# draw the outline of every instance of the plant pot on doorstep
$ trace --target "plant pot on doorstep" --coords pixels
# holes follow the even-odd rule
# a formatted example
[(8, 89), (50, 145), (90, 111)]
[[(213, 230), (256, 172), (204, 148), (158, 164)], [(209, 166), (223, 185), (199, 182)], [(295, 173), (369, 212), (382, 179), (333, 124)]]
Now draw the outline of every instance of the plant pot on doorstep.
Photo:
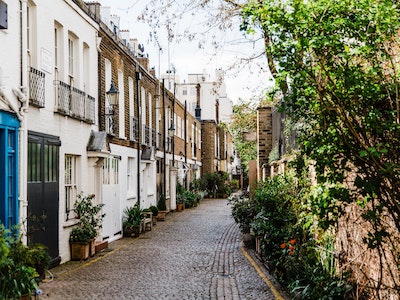
[(96, 254), (95, 245), (95, 239), (92, 239), (89, 243), (89, 254), (90, 256), (94, 256)]
[(90, 249), (90, 243), (88, 242), (72, 242), (70, 243), (71, 249), (71, 260), (85, 260), (89, 257)]
[(156, 225), (157, 224), (157, 220), (158, 208), (155, 206), (153, 205), (148, 208), (152, 211), (152, 219), (153, 225)]
[(128, 226), (124, 227), (124, 231), (123, 229), (124, 235), (126, 237), (138, 237), (140, 235), (141, 229), (141, 225), (131, 225), (133, 226)]
[(157, 216), (157, 220), (160, 221), (165, 221), (166, 216), (167, 212), (166, 210), (159, 210)]
[(182, 203), (178, 203), (177, 206), (177, 211), (179, 212), (184, 210), (184, 204)]

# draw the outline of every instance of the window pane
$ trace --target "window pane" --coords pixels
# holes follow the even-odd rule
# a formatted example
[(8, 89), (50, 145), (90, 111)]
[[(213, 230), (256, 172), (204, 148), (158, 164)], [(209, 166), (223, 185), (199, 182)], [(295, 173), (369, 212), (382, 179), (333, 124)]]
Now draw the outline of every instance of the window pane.
[(28, 146), (28, 181), (31, 182), (39, 182), (41, 177), (41, 171), (40, 167), (41, 161), (40, 152), (41, 148), (41, 144), (35, 143), (29, 143)]

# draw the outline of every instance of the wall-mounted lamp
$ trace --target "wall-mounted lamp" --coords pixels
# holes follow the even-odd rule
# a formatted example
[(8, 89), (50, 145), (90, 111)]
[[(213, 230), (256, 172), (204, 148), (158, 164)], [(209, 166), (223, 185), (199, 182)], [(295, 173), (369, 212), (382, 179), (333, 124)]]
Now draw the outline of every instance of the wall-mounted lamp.
[(115, 87), (114, 83), (112, 81), (111, 84), (110, 89), (106, 92), (106, 96), (108, 103), (108, 108), (106, 105), (106, 129), (107, 133), (112, 134), (114, 134), (114, 117), (113, 119), (115, 105), (116, 106), (118, 103), (118, 98), (119, 92)]
[(116, 88), (113, 82), (111, 82), (111, 84), (110, 88), (106, 93), (109, 104), (113, 107), (117, 105), (118, 103), (118, 98), (119, 92)]
[(171, 124), (171, 125), (168, 129), (168, 136), (169, 138), (173, 138), (174, 137), (175, 129), (173, 124)]

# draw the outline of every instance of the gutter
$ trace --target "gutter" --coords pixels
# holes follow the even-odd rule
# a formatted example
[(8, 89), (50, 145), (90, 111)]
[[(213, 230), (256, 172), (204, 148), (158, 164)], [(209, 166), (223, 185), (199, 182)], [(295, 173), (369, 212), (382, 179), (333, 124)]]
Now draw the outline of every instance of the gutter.
[[(26, 216), (28, 203), (27, 196), (27, 159), (28, 155), (27, 151), (28, 147), (28, 134), (27, 119), (25, 115), (28, 111), (29, 104), (27, 94), (28, 96), (28, 79), (27, 50), (27, 34), (28, 18), (27, 16), (28, 0), (20, 0), (20, 58), (21, 62), (20, 67), (20, 85), (19, 89), (13, 89), (13, 92), (17, 97), (21, 104), (18, 115), (21, 122), (19, 130), (19, 153), (18, 157), (19, 163), (19, 194), (18, 198), (19, 204), (19, 210), (17, 213), (19, 217), (19, 222), (22, 222)], [(22, 211), (23, 215), (20, 215)]]
[(137, 102), (138, 116), (138, 135), (137, 156), (137, 203), (140, 208), (141, 192), (140, 176), (141, 168), (141, 158), (140, 154), (141, 142), (141, 120), (140, 93), (140, 86), (141, 74), (138, 62), (136, 65), (136, 92), (137, 96), (136, 98)]

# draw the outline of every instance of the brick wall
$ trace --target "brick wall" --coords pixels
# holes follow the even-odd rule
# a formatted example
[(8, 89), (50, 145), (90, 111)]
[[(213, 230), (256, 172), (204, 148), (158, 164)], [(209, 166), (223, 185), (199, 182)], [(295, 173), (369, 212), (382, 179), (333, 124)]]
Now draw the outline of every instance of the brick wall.
[(211, 120), (207, 120), (202, 122), (202, 174), (212, 173), (216, 171), (214, 162), (215, 158), (215, 135), (217, 131), (217, 127), (216, 122)]
[[(138, 114), (137, 99), (137, 88), (136, 73), (138, 62), (131, 53), (122, 50), (119, 42), (105, 30), (100, 30), (99, 35), (101, 38), (99, 58), (99, 85), (100, 83), (99, 98), (100, 113), (99, 122), (100, 130), (105, 130), (105, 93), (109, 88), (105, 82), (105, 58), (111, 62), (112, 70), (112, 80), (117, 88), (118, 86), (118, 70), (122, 71), (124, 84), (124, 126), (125, 130), (124, 134), (120, 135), (118, 123), (119, 119), (119, 110), (117, 106), (114, 111), (114, 130), (115, 136), (110, 136), (110, 142), (119, 145), (133, 147), (137, 148), (137, 144), (129, 140), (130, 134), (130, 106), (134, 105), (134, 115), (137, 119)], [(145, 66), (139, 65), (138, 68), (142, 75), (140, 82), (140, 87), (144, 87), (146, 91), (145, 99), (147, 108), (149, 105), (149, 93), (151, 96), (151, 111), (146, 110), (146, 124), (152, 128), (156, 128), (156, 103), (158, 87), (158, 82), (151, 72)], [(129, 77), (132, 78), (134, 85), (133, 91), (134, 97), (133, 103), (129, 103)], [(150, 112), (152, 115), (152, 124), (149, 124)], [(119, 136), (124, 136), (128, 139), (120, 139)]]
[[(257, 177), (259, 181), (262, 177), (262, 167), (265, 166), (265, 167), (269, 165), (269, 155), (272, 149), (272, 118), (271, 107), (259, 107), (257, 110), (257, 146), (258, 166)], [(270, 168), (268, 166), (266, 176), (269, 176), (269, 172)]]

